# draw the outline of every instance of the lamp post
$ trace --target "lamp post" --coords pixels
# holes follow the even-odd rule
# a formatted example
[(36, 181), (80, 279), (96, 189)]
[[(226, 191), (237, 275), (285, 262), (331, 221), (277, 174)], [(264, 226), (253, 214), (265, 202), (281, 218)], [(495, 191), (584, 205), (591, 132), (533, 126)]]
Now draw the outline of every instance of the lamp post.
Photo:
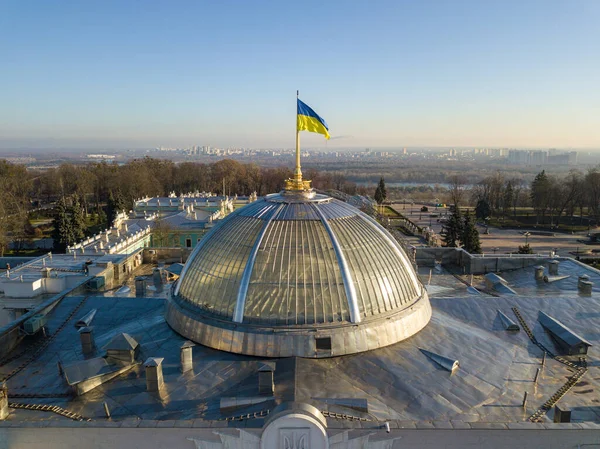
[(528, 243), (528, 238), (531, 234), (530, 232), (526, 232), (522, 235), (524, 235), (526, 240), (526, 244), (525, 244), (527, 247)]

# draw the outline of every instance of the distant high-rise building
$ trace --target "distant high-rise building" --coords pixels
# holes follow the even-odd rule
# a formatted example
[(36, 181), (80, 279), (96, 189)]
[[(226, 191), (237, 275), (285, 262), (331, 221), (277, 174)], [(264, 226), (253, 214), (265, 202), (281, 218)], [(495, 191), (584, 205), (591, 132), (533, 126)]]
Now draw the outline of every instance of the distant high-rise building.
[(508, 159), (509, 163), (518, 164), (525, 164), (529, 163), (529, 157), (528, 152), (520, 150), (510, 150), (509, 152)]
[(568, 162), (569, 165), (576, 165), (578, 161), (578, 155), (577, 151), (572, 151), (567, 154), (569, 155)]
[(576, 151), (557, 153), (555, 149), (553, 154), (548, 156), (548, 164), (555, 165), (577, 165), (577, 153)]
[(548, 153), (545, 151), (541, 151), (537, 150), (539, 151), (530, 151), (529, 154), (529, 163), (532, 165), (542, 165), (547, 163), (548, 161)]

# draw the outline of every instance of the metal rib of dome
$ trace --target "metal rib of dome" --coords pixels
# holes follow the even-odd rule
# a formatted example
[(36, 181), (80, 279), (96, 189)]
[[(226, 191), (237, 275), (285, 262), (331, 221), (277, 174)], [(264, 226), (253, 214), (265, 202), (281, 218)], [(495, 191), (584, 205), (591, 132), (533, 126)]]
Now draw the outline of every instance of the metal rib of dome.
[[(227, 328), (259, 333), (271, 329), (277, 333), (328, 330), (350, 326), (365, 326), (378, 320), (402, 316), (404, 321), (414, 308), (421, 314), (418, 325), (403, 324), (406, 329), (401, 332), (394, 328), (395, 336), (381, 337), (377, 347), (398, 341), (418, 331), (428, 322), (431, 312), (427, 296), (404, 252), (387, 231), (371, 218), (350, 205), (323, 195), (310, 198), (274, 194), (237, 210), (213, 228), (194, 250), (185, 266), (173, 297), (168, 304), (167, 321), (179, 332), (206, 345), (205, 331), (189, 329), (197, 324), (201, 328), (205, 325), (219, 328), (222, 336)], [(312, 349), (288, 350), (284, 348), (276, 354), (315, 356)], [(252, 348), (235, 352), (268, 356), (256, 348), (256, 341)], [(357, 352), (347, 348), (342, 351), (338, 349), (335, 354)], [(185, 314), (185, 327), (176, 317)]]

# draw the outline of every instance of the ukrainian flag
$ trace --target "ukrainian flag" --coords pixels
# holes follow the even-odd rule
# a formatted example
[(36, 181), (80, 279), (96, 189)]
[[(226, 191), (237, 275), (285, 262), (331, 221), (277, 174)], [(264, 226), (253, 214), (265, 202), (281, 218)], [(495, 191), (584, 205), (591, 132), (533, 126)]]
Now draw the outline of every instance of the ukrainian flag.
[(315, 113), (313, 109), (298, 99), (297, 102), (297, 131), (301, 131), (305, 130), (311, 132), (323, 134), (327, 140), (330, 138), (328, 130), (328, 126), (324, 119)]

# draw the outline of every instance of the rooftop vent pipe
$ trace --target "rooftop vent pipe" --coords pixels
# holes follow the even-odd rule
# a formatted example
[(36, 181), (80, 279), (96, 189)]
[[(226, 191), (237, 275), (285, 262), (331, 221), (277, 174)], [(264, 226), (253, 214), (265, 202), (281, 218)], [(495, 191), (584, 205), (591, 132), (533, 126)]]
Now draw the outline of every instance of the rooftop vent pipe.
[(258, 377), (259, 383), (259, 394), (273, 394), (274, 390), (274, 372), (275, 368), (273, 364), (269, 363), (264, 363), (259, 369)]
[(422, 353), (435, 362), (443, 368), (452, 373), (459, 367), (459, 361), (448, 358), (423, 349), (420, 349)]
[(180, 348), (180, 352), (181, 372), (184, 373), (193, 369), (193, 359), (192, 348), (196, 345), (190, 341), (187, 341), (182, 344)]
[(535, 270), (534, 277), (536, 281), (540, 281), (543, 280), (544, 276), (544, 267), (542, 266), (534, 266)]
[(0, 420), (3, 420), (7, 418), (9, 413), (8, 400), (8, 390), (5, 382), (4, 381), (0, 387)]
[(83, 354), (88, 354), (93, 353), (95, 348), (95, 344), (93, 336), (93, 328), (85, 326), (79, 329), (80, 340)]
[(146, 375), (146, 379), (147, 391), (152, 392), (157, 392), (161, 390), (164, 384), (163, 374), (162, 369), (162, 363), (165, 358), (150, 357), (144, 363)]
[(519, 331), (520, 327), (506, 315), (500, 311), (498, 309), (498, 315), (501, 322), (505, 330), (510, 331)]

